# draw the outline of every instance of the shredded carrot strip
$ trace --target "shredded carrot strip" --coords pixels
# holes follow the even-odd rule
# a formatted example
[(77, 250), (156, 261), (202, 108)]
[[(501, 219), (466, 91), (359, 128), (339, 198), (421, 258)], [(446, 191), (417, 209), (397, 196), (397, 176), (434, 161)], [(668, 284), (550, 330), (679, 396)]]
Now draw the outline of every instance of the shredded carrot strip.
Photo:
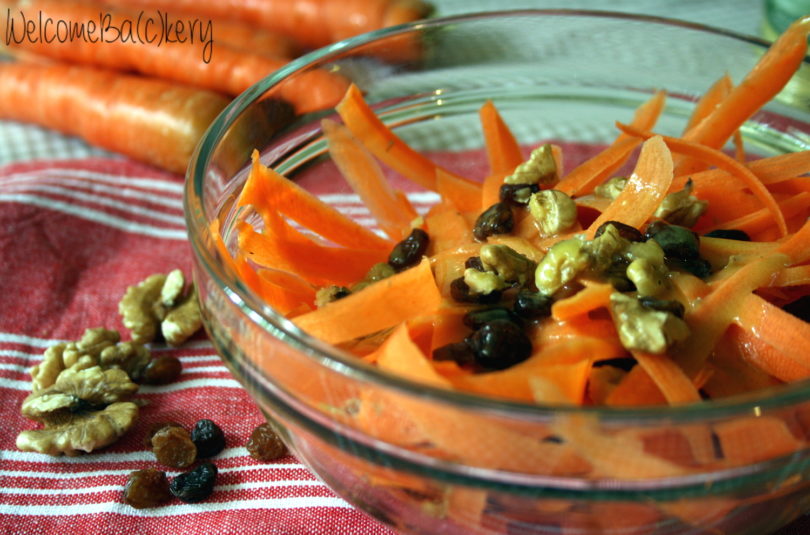
[[(555, 188), (571, 195), (581, 195), (591, 193), (596, 186), (608, 178), (624, 164), (632, 152), (640, 143), (635, 138), (624, 133), (620, 133), (612, 144), (596, 155), (582, 163), (565, 176)], [(653, 96), (636, 110), (631, 124), (640, 129), (648, 130), (654, 127), (665, 105), (666, 92), (662, 91), (656, 91)]]
[[(709, 148), (720, 149), (735, 131), (755, 112), (771, 99), (782, 89), (804, 60), (807, 48), (807, 39), (810, 32), (810, 16), (805, 16), (795, 22), (777, 39), (740, 84), (731, 89), (727, 97), (720, 102), (709, 116), (703, 120), (684, 137), (687, 141), (701, 144)], [(676, 166), (676, 176), (699, 170), (694, 160), (687, 159)]]
[(639, 228), (652, 216), (667, 193), (673, 177), (672, 172), (672, 159), (669, 150), (660, 136), (649, 137), (643, 144), (635, 169), (623, 190), (608, 207), (591, 225), (586, 232), (587, 238), (592, 239), (598, 227), (607, 221), (615, 220)]
[(670, 404), (696, 402), (702, 400), (697, 389), (679, 366), (672, 359), (665, 355), (653, 354), (641, 351), (634, 351), (633, 355), (641, 366), (650, 376)]
[(611, 284), (605, 283), (588, 283), (586, 287), (575, 294), (565, 299), (559, 300), (553, 303), (551, 310), (552, 317), (559, 321), (565, 321), (600, 308), (609, 308), (610, 297), (614, 290)]
[[(314, 311), (301, 315), (294, 319), (296, 325), (313, 336), (331, 344), (354, 339), (397, 325), (411, 317), (434, 310), (442, 303), (442, 297), (435, 283), (429, 260), (425, 259), (419, 265), (372, 284), (362, 290), (332, 302)], [(358, 310), (364, 310), (363, 321), (358, 321)]]
[(775, 253), (745, 265), (728, 277), (718, 282), (708, 295), (704, 296), (698, 305), (686, 313), (686, 318), (691, 330), (690, 338), (686, 340), (673, 357), (690, 377), (698, 373), (725, 330), (739, 313), (741, 308), (753, 291), (760, 287), (767, 285), (769, 280), (789, 262), (785, 254)]
[(356, 85), (352, 84), (341, 101), (335, 108), (352, 134), (360, 140), (367, 150), (387, 165), (407, 178), (429, 190), (436, 191), (436, 170), (439, 166), (432, 162), (426, 157), (413, 149), (405, 143), (384, 124), (365, 101), (360, 90)]
[[(773, 196), (757, 177), (746, 167), (718, 150), (683, 139), (661, 136), (664, 141), (672, 151), (694, 157), (723, 169), (737, 176), (762, 202), (769, 211), (783, 236), (788, 233), (785, 218)], [(617, 123), (618, 127), (622, 130), (637, 136), (647, 139), (657, 135), (650, 132), (644, 132), (627, 125)]]
[(323, 119), (322, 125), (328, 144), (330, 154), (345, 178), (355, 192), (361, 197), (380, 226), (389, 237), (398, 241), (407, 236), (410, 231), (410, 224), (416, 216), (416, 212), (409, 204), (406, 197), (399, 195), (391, 186), (377, 163), (362, 144), (357, 141), (346, 128), (333, 121)]
[(305, 227), (338, 244), (358, 248), (378, 248), (390, 250), (393, 245), (364, 226), (359, 224), (295, 183), (262, 164), (258, 153), (255, 149), (252, 155), (252, 164), (249, 176), (236, 203), (239, 207), (250, 203), (260, 214), (267, 208), (281, 212)]

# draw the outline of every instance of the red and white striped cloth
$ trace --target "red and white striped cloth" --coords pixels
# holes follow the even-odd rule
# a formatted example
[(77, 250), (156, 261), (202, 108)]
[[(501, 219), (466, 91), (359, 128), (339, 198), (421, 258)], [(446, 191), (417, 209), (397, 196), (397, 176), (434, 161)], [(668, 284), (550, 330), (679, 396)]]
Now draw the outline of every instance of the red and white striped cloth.
[[(137, 397), (147, 402), (133, 431), (107, 449), (70, 459), (18, 451), (14, 445), (17, 432), (38, 426), (20, 415), (20, 404), (31, 389), (29, 369), (40, 361), (44, 349), (55, 342), (80, 338), (85, 328), (101, 326), (118, 330), (127, 338), (116, 307), (126, 288), (151, 274), (179, 267), (190, 274), (191, 257), (182, 212), (182, 178), (118, 158), (88, 158), (84, 159), (17, 163), (0, 168), (0, 418), (7, 423), (0, 437), (0, 534), (44, 534), (61, 532), (117, 534), (175, 533), (387, 535), (392, 532), (337, 497), (292, 456), (268, 464), (251, 459), (244, 446), (253, 428), (263, 421), (260, 411), (222, 363), (203, 333), (178, 349), (156, 346), (153, 351), (172, 353), (183, 362), (183, 373), (174, 384), (141, 388)], [(189, 428), (201, 417), (215, 420), (226, 433), (226, 449), (213, 460), (220, 470), (213, 495), (202, 503), (186, 504), (174, 499), (163, 507), (137, 510), (122, 502), (122, 489), (131, 470), (161, 467), (143, 444), (143, 435), (153, 422), (174, 420)]]

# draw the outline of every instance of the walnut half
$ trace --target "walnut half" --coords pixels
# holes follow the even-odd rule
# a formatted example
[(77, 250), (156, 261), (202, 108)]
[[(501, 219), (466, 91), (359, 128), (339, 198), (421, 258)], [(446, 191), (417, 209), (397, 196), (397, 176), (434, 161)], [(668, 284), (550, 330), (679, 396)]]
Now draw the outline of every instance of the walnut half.
[(118, 307), (124, 326), (131, 331), (132, 341), (141, 345), (154, 341), (159, 332), (172, 347), (180, 345), (198, 330), (203, 325), (194, 284), (184, 295), (185, 280), (180, 270), (174, 270), (168, 274), (153, 274), (140, 283), (128, 288)]
[(138, 385), (132, 382), (124, 370), (116, 369), (103, 370), (99, 365), (81, 370), (68, 369), (61, 372), (53, 385), (31, 394), (23, 401), (21, 412), (26, 417), (44, 424), (44, 429), (23, 431), (17, 437), (17, 447), (24, 451), (33, 451), (55, 455), (61, 454), (76, 455), (81, 451), (89, 452), (112, 443), (130, 429), (137, 419), (138, 406), (128, 401), (138, 389)]

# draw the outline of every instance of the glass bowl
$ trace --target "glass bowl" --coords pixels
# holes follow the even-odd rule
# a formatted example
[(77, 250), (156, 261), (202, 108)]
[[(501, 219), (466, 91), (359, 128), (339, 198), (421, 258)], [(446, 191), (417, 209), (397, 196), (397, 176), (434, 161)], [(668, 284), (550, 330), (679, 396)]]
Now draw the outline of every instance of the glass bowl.
[[(810, 510), (808, 435), (810, 431), (810, 384), (803, 382), (716, 401), (679, 406), (628, 409), (531, 405), (433, 388), (388, 374), (306, 334), (251, 293), (224, 260), (212, 237), (211, 226), (218, 227), (228, 248), (233, 246), (233, 227), (240, 221), (255, 221), (255, 215), (234, 209), (234, 201), (246, 179), (251, 150), (259, 149), (262, 161), (361, 219), (366, 215), (338, 176), (325, 148), (319, 120), (337, 117), (332, 109), (300, 115), (274, 98), (280, 86), (317, 68), (337, 73), (357, 83), (382, 119), (411, 145), (463, 176), (481, 176), (485, 160), (477, 112), (486, 99), (492, 99), (522, 144), (529, 147), (549, 140), (564, 146), (568, 166), (614, 139), (616, 120), (628, 121), (634, 109), (660, 87), (669, 91), (668, 105), (655, 130), (664, 134), (679, 134), (698, 97), (725, 71), (739, 82), (768, 46), (758, 39), (673, 20), (595, 12), (555, 10), (486, 13), (420, 22), (353, 38), (307, 55), (268, 77), (236, 99), (208, 130), (187, 173), (186, 211), (205, 326), (222, 359), (279, 429), (294, 454), (341, 497), (401, 532), (428, 534), (512, 534), (609, 533), (656, 535), (690, 533), (764, 534)], [(747, 153), (763, 156), (808, 149), (809, 107), (793, 88), (750, 119), (742, 130)], [(438, 199), (435, 194), (412, 187), (407, 193), (421, 211)], [(572, 455), (570, 445), (580, 449), (588, 455)]]

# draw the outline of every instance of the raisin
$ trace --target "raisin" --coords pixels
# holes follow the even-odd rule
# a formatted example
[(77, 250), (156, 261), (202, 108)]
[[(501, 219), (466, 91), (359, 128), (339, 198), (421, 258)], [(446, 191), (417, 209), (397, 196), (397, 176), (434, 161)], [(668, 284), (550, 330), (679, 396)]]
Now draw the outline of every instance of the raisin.
[(527, 359), (532, 351), (532, 343), (521, 327), (510, 321), (502, 320), (495, 320), (485, 324), (466, 339), (473, 351), (477, 364), (488, 369), (506, 369)]
[(529, 201), (531, 195), (540, 191), (539, 184), (504, 184), (500, 187), (499, 194), (500, 201), (509, 203), (516, 206), (525, 206)]
[(178, 427), (167, 426), (156, 432), (152, 437), (151, 442), (153, 452), (160, 463), (166, 466), (176, 468), (184, 468), (189, 466), (196, 460), (197, 454), (197, 449), (189, 434), (185, 429)]
[(600, 225), (595, 232), (594, 238), (597, 238), (601, 236), (609, 225), (613, 225), (618, 232), (619, 236), (631, 242), (640, 242), (644, 241), (644, 235), (636, 228), (618, 221), (607, 221)]
[(661, 222), (655, 222), (648, 225), (646, 232), (647, 239), (653, 239), (661, 247), (664, 252), (666, 257), (681, 260), (694, 259), (699, 257), (699, 238), (697, 234), (685, 227), (675, 225), (671, 225)]
[(166, 427), (175, 427), (182, 428), (183, 426), (176, 422), (159, 422), (152, 425), (147, 431), (144, 437), (144, 445), (149, 448), (153, 447), (152, 446), (152, 437), (159, 431)]
[(669, 267), (683, 270), (692, 274), (699, 278), (704, 279), (708, 277), (712, 274), (712, 268), (710, 263), (706, 260), (702, 258), (676, 259), (667, 258), (666, 262)]
[(452, 343), (436, 348), (433, 352), (432, 356), (433, 360), (438, 362), (445, 361), (453, 361), (461, 366), (466, 367), (475, 364), (475, 356), (471, 348), (467, 343), (463, 342)]
[(269, 423), (264, 423), (255, 428), (251, 434), (250, 438), (246, 445), (247, 450), (252, 457), (258, 460), (267, 461), (274, 460), (282, 457), (287, 454), (287, 449), (280, 437)]
[(124, 502), (138, 509), (156, 507), (169, 500), (171, 496), (169, 489), (169, 482), (164, 471), (154, 469), (134, 470), (129, 476), (124, 488), (123, 495)]
[(174, 381), (180, 374), (182, 370), (182, 364), (178, 358), (171, 356), (160, 356), (151, 360), (144, 369), (140, 378), (140, 383), (151, 385), (159, 385), (168, 384)]
[(513, 306), (513, 311), (516, 316), (527, 320), (536, 319), (549, 316), (551, 311), (551, 306), (553, 302), (552, 298), (541, 293), (524, 289), (519, 292)]
[(213, 490), (217, 473), (217, 469), (215, 465), (211, 463), (204, 463), (199, 466), (187, 472), (177, 475), (170, 483), (170, 492), (180, 500), (187, 503), (195, 503), (203, 500), (210, 496)]
[(429, 243), (429, 236), (425, 231), (419, 228), (414, 228), (411, 232), (408, 237), (396, 244), (389, 256), (388, 261), (389, 265), (397, 271), (401, 271), (418, 264), (426, 251)]
[(473, 330), (478, 330), (483, 324), (497, 319), (501, 319), (514, 322), (518, 321), (514, 314), (508, 309), (500, 307), (489, 308), (474, 310), (465, 314), (462, 319), (463, 324)]
[(783, 306), (783, 309), (790, 314), (799, 318), (806, 322), (810, 322), (810, 296), (806, 295), (794, 301)]
[(223, 432), (217, 424), (208, 419), (202, 419), (197, 421), (191, 432), (191, 439), (197, 449), (197, 458), (206, 458), (214, 456), (221, 452), (225, 446), (225, 437)]
[(593, 367), (610, 366), (617, 368), (626, 372), (629, 372), (637, 363), (636, 359), (632, 357), (617, 357), (615, 358), (597, 361), (593, 363)]
[(464, 267), (470, 269), (474, 269), (478, 271), (485, 271), (485, 268), (479, 256), (474, 256), (468, 258), (465, 262)]
[(486, 241), (487, 237), (492, 235), (508, 233), (512, 231), (514, 224), (514, 219), (511, 209), (507, 203), (500, 202), (491, 206), (482, 213), (476, 220), (473, 230), (474, 237), (479, 241)]
[(750, 237), (745, 231), (737, 229), (717, 229), (704, 234), (704, 236), (712, 238), (718, 238), (742, 241), (751, 241)]
[(459, 302), (486, 304), (490, 304), (498, 302), (501, 297), (501, 292), (496, 290), (486, 294), (479, 294), (471, 292), (463, 277), (461, 277), (452, 281), (450, 285), (450, 292), (453, 299)]

